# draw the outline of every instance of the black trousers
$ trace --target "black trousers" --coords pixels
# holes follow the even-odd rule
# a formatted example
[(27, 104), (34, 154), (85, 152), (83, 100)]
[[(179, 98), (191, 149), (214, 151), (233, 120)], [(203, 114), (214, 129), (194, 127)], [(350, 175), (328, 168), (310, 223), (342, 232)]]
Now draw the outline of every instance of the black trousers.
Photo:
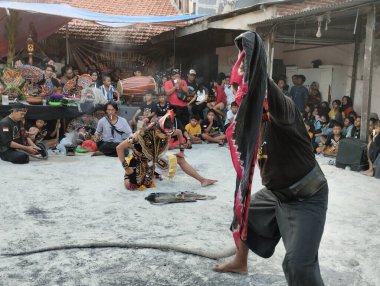
[(5, 161), (8, 161), (12, 163), (19, 164), (24, 164), (29, 163), (29, 156), (26, 154), (13, 149), (10, 149), (2, 153), (0, 153), (0, 158)]
[(327, 182), (318, 193), (310, 197), (289, 202), (282, 202), (269, 190), (265, 188), (254, 194), (251, 201), (249, 214), (248, 227), (248, 231), (246, 243), (251, 250), (261, 257), (268, 258), (274, 253), (275, 248), (281, 237), (282, 237), (286, 252), (283, 262), (283, 270), (289, 286), (322, 286), (324, 285), (320, 272), (318, 258), (318, 251), (320, 242), (323, 232), (325, 223), (328, 200), (328, 187)]
[(116, 147), (121, 143), (113, 142), (107, 142), (101, 141), (97, 143), (98, 150), (100, 151), (107, 156), (116, 157), (117, 157)]
[(189, 111), (187, 106), (182, 107), (180, 106), (173, 106), (173, 107), (175, 114), (176, 118), (181, 121), (182, 125), (185, 126), (189, 123), (190, 116)]

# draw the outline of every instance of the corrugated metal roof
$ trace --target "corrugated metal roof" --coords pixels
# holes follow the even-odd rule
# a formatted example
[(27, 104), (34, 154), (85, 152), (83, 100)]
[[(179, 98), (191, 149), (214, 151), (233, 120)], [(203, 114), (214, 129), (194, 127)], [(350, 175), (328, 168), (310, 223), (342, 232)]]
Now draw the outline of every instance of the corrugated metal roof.
[(264, 26), (294, 19), (315, 15), (320, 13), (331, 12), (348, 8), (354, 9), (361, 6), (373, 3), (380, 4), (380, 1), (374, 0), (345, 0), (347, 1), (337, 3), (329, 4), (318, 7), (305, 10), (298, 11), (290, 14), (285, 15), (255, 23), (250, 24), (249, 26)]

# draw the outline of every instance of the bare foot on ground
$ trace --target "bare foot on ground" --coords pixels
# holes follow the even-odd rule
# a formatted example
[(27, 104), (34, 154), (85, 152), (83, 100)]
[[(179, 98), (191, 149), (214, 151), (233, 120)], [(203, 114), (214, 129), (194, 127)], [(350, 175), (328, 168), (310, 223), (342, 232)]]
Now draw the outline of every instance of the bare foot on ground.
[(212, 270), (216, 272), (227, 273), (235, 273), (239, 274), (246, 275), (248, 274), (247, 265), (245, 264), (239, 264), (234, 260), (231, 261), (224, 264), (218, 265), (218, 264), (214, 266)]
[(361, 171), (360, 173), (367, 176), (371, 176), (371, 178), (374, 174), (373, 169), (371, 170)]
[(213, 184), (217, 182), (217, 180), (208, 179), (204, 179), (203, 181), (202, 179), (201, 186), (204, 187), (205, 187)]

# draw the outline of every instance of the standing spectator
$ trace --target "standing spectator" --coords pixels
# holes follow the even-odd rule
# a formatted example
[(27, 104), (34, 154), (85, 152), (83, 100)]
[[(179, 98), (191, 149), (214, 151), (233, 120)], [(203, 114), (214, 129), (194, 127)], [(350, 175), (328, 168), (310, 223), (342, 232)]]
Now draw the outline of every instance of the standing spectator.
[(123, 140), (128, 138), (132, 133), (132, 131), (128, 123), (124, 118), (117, 115), (118, 107), (117, 103), (113, 101), (106, 102), (105, 108), (106, 116), (99, 120), (98, 124), (96, 129), (95, 136), (97, 142), (97, 146), (99, 151), (95, 152), (94, 155), (103, 155), (117, 157), (116, 148)]
[[(19, 164), (25, 164), (29, 162), (29, 156), (26, 153), (28, 153), (32, 155), (36, 155), (40, 152), (32, 146), (25, 146), (22, 136), (21, 131), (24, 128), (22, 123), (25, 117), (27, 110), (20, 104), (16, 103), (11, 110), (11, 114), (4, 118), (0, 122), (0, 158), (4, 161), (8, 161), (12, 163)], [(26, 152), (25, 154), (17, 150), (21, 150)]]
[(100, 89), (103, 94), (104, 98), (108, 101), (114, 101), (114, 96), (116, 96), (116, 101), (120, 102), (120, 95), (116, 89), (111, 85), (111, 77), (106, 75), (107, 76), (103, 76), (103, 85), (100, 86)]
[(321, 102), (321, 94), (319, 90), (319, 86), (317, 82), (312, 82), (310, 86), (309, 92), (309, 96), (307, 100), (307, 105), (316, 106), (318, 106)]
[(198, 84), (196, 82), (196, 71), (194, 69), (190, 69), (188, 74), (187, 75), (186, 83), (188, 87), (192, 87), (195, 92), (198, 90)]
[(166, 82), (164, 86), (165, 92), (168, 97), (170, 104), (173, 108), (177, 118), (181, 121), (182, 125), (185, 126), (189, 121), (189, 113), (186, 100), (188, 89), (186, 82), (180, 78), (180, 73), (178, 69), (173, 69), (171, 75), (171, 79)]
[(303, 85), (306, 80), (305, 76), (303, 75), (297, 75), (296, 78), (296, 85), (292, 87), (291, 92), (290, 90), (290, 95), (293, 100), (298, 108), (298, 109), (301, 113), (304, 109), (309, 95), (307, 88)]
[(351, 111), (352, 112), (353, 110), (353, 106), (351, 98), (348, 96), (343, 96), (342, 99), (341, 111), (343, 112), (344, 118), (348, 117)]
[(332, 103), (332, 108), (328, 114), (331, 121), (332, 120), (342, 123), (343, 122), (344, 114), (345, 113), (341, 112), (341, 108), (340, 110), (341, 105), (341, 101), (339, 100), (334, 100)]

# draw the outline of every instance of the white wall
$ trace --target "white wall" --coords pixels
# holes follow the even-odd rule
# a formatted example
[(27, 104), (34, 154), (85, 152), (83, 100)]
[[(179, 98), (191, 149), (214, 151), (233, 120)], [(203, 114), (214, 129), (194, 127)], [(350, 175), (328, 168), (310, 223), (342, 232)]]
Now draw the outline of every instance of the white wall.
[[(274, 58), (283, 60), (285, 65), (294, 65), (303, 68), (312, 67), (312, 60), (321, 59), (323, 65), (341, 65), (348, 66), (347, 79), (348, 88), (351, 84), (351, 77), (353, 61), (354, 48), (354, 44), (334, 46), (291, 52), (286, 52), (284, 51), (293, 49), (293, 44), (277, 44), (276, 42), (274, 50)], [(371, 112), (377, 112), (380, 116), (380, 40), (376, 40), (375, 45), (373, 67), (372, 97), (371, 106)], [(364, 49), (364, 44), (363, 42), (360, 48), (356, 87), (355, 91), (354, 108), (357, 112), (361, 111), (362, 88)], [(296, 45), (295, 49), (303, 48), (309, 46)]]
[(218, 73), (223, 72), (227, 75), (229, 75), (231, 71), (231, 69), (237, 58), (238, 53), (238, 49), (235, 45), (232, 46), (216, 48), (216, 53), (218, 56)]

